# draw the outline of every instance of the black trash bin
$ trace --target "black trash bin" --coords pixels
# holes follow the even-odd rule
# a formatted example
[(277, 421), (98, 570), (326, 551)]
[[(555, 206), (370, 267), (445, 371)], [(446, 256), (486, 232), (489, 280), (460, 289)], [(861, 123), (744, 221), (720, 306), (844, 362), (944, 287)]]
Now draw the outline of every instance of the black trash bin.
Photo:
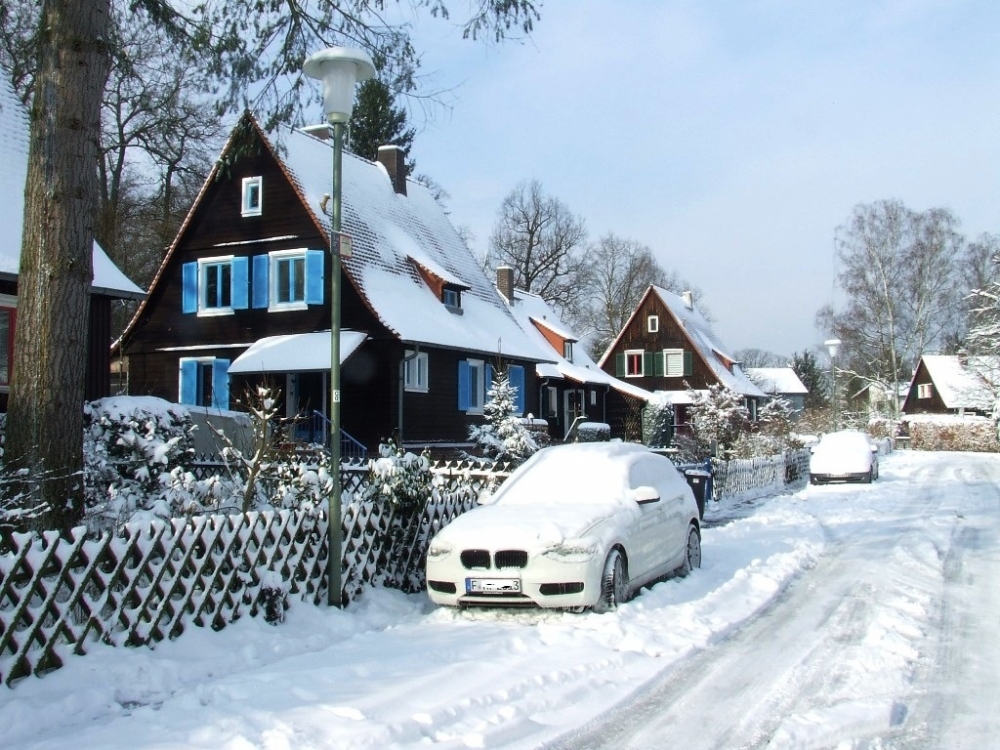
[(698, 507), (700, 520), (704, 518), (704, 514), (705, 504), (708, 497), (710, 473), (702, 469), (687, 469), (683, 472), (687, 482), (691, 488), (695, 498)]

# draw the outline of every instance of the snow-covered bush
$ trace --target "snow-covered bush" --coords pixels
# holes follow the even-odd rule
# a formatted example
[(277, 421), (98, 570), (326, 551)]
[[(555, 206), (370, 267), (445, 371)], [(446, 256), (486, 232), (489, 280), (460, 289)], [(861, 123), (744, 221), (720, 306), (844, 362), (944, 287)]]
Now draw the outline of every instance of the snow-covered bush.
[(385, 573), (382, 581), (385, 586), (413, 593), (424, 589), (423, 562), (426, 556), (427, 536), (420, 534), (420, 525), (426, 504), (435, 497), (441, 480), (431, 469), (430, 455), (426, 450), (420, 456), (405, 451), (390, 440), (379, 445), (379, 458), (369, 460), (369, 480), (361, 494), (361, 500), (379, 504), (390, 513), (386, 535), (382, 542), (383, 554), (380, 566)]
[(670, 446), (673, 435), (674, 413), (672, 405), (664, 400), (652, 400), (643, 408), (642, 419), (642, 440), (645, 445), (658, 448), (665, 448)]
[(605, 442), (610, 440), (611, 436), (610, 426), (606, 423), (594, 422), (582, 422), (577, 425), (576, 432), (576, 442)]
[(680, 435), (675, 438), (674, 444), (679, 450), (680, 461), (699, 461), (713, 454), (713, 449), (717, 446), (734, 447), (749, 426), (749, 414), (743, 402), (743, 396), (720, 384), (709, 386), (708, 391), (687, 390), (692, 403), (688, 410), (688, 422), (691, 435)]
[(482, 455), (494, 464), (503, 461), (518, 465), (540, 449), (535, 435), (516, 413), (516, 390), (510, 381), (509, 371), (499, 369), (493, 385), (487, 393), (487, 400), (482, 410), (487, 423), (480, 425), (474, 425), (469, 428), (469, 435)]

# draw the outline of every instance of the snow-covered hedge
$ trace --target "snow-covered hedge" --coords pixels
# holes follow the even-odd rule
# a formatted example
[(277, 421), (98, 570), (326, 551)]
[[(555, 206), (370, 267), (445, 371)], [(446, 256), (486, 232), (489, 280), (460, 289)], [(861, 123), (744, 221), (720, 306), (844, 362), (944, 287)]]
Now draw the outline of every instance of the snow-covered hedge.
[(989, 452), (1000, 452), (996, 424), (989, 418), (980, 416), (932, 415), (908, 415), (903, 419), (904, 431), (909, 434), (909, 447), (919, 450)]

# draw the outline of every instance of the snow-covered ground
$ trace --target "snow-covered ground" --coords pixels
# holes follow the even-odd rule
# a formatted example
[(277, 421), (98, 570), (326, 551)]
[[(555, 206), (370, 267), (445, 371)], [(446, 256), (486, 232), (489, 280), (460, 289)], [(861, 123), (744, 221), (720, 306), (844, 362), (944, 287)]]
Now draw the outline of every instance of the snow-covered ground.
[(436, 610), (425, 598), (380, 589), (343, 612), (294, 604), (285, 623), (276, 627), (248, 618), (218, 633), (191, 628), (182, 638), (153, 650), (98, 647), (45, 678), (24, 680), (14, 690), (0, 689), (0, 748), (221, 748), (227, 749), (636, 747), (735, 748), (995, 748), (1000, 731), (1000, 586), (1000, 455), (898, 452), (883, 458), (881, 479), (873, 485), (813, 487), (758, 503), (747, 516), (723, 521), (704, 530), (704, 567), (686, 579), (662, 583), (610, 614)]

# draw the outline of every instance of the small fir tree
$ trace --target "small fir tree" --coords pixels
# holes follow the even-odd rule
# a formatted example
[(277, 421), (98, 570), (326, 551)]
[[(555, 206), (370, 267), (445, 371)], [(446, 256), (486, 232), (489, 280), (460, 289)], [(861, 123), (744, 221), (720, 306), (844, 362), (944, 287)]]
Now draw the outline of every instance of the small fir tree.
[(470, 439), (474, 441), (482, 455), (493, 463), (509, 462), (515, 465), (520, 464), (537, 451), (540, 447), (536, 438), (517, 415), (516, 407), (517, 389), (510, 383), (509, 372), (505, 369), (499, 370), (493, 385), (489, 391), (483, 410), (486, 423), (482, 425), (473, 425), (469, 430)]

